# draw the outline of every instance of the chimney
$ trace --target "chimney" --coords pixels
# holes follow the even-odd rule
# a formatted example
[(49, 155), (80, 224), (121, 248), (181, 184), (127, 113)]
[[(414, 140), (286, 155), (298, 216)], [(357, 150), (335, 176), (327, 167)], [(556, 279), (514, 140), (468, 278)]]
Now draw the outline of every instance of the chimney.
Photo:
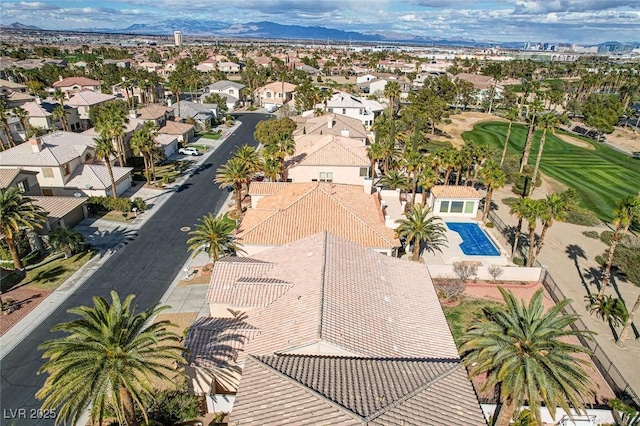
[(327, 125), (330, 130), (333, 126), (333, 119), (334, 119), (333, 115), (330, 115), (328, 116)]
[(62, 76), (60, 74), (59, 76), (59, 80), (57, 81), (63, 81), (64, 80)]
[(345, 129), (347, 128), (343, 129), (342, 129), (340, 134), (341, 134), (342, 138), (343, 137), (349, 138), (350, 137), (350, 133), (349, 129)]
[(39, 136), (38, 138), (30, 139), (29, 141), (33, 153), (37, 153), (42, 151), (42, 140)]
[(169, 107), (172, 106), (172, 99), (170, 98), (167, 99), (167, 104)]

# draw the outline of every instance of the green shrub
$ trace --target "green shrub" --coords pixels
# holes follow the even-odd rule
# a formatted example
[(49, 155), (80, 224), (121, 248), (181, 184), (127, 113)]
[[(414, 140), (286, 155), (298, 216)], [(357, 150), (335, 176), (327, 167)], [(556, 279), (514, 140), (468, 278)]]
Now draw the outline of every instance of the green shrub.
[(524, 266), (524, 259), (523, 259), (519, 257), (514, 257), (512, 262), (518, 266)]
[(492, 222), (488, 222), (485, 224), (486, 228), (494, 228), (494, 223)]
[(185, 387), (177, 390), (165, 390), (155, 393), (153, 400), (149, 402), (147, 411), (150, 420), (154, 420), (166, 425), (170, 425), (187, 420), (193, 419), (202, 414), (201, 406), (198, 397), (189, 394)]
[(117, 198), (101, 196), (92, 196), (94, 197), (89, 197), (88, 201), (89, 209), (93, 211), (104, 210), (110, 211), (115, 210), (123, 212), (127, 212), (131, 211), (132, 207), (134, 206), (132, 201), (128, 198)]
[(590, 238), (595, 239), (599, 239), (599, 233), (596, 231), (590, 230), (592, 231), (583, 231), (582, 234), (587, 237)]
[(600, 240), (607, 245), (610, 245), (613, 238), (614, 232), (612, 231), (603, 231), (600, 235)]
[(513, 207), (517, 203), (520, 198), (521, 197), (508, 197), (502, 199), (502, 202), (509, 207)]
[(145, 201), (140, 197), (135, 197), (132, 202), (133, 203), (133, 207), (137, 208), (137, 210), (138, 212), (145, 211), (147, 207), (147, 205)]
[(585, 226), (595, 226), (600, 224), (600, 220), (597, 215), (593, 212), (584, 208), (576, 206), (568, 211), (567, 218), (566, 216), (565, 222), (578, 225)]

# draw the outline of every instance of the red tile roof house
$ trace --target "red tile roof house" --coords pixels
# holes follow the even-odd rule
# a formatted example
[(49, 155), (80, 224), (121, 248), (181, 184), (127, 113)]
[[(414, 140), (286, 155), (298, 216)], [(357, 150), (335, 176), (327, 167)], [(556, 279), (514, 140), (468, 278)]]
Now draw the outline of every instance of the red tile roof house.
[(270, 248), (280, 246), (317, 233), (326, 230), (364, 247), (370, 248), (385, 255), (394, 256), (400, 244), (393, 231), (386, 226), (377, 194), (366, 193), (360, 185), (343, 185), (319, 182), (300, 183), (252, 182), (249, 189), (252, 200), (252, 208), (248, 209), (242, 220), (236, 236), (237, 241), (242, 244), (247, 256)]
[(101, 85), (100, 81), (84, 77), (70, 77), (64, 78), (60, 77), (59, 81), (54, 82), (52, 86), (54, 89), (58, 89), (69, 96), (69, 94), (76, 93), (85, 90), (90, 90), (95, 92), (100, 93), (101, 89)]
[(193, 390), (206, 395), (210, 411), (231, 411), (229, 424), (250, 425), (293, 425), (316, 424), (365, 425), (487, 425), (477, 398), (461, 362), (426, 266), (388, 257), (324, 231), (300, 240), (247, 257), (227, 257), (215, 263), (207, 297), (212, 310), (226, 315), (201, 320), (189, 330), (185, 345), (189, 348), (187, 373), (192, 377)]

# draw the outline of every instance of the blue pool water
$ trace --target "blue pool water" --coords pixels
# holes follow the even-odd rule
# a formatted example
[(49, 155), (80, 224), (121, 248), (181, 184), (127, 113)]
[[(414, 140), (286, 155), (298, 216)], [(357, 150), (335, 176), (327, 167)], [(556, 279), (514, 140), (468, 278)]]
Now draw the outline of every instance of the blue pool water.
[(494, 256), (499, 256), (500, 254), (492, 242), (480, 227), (475, 223), (446, 222), (446, 226), (452, 231), (457, 232), (461, 237), (463, 241), (459, 246), (465, 255)]

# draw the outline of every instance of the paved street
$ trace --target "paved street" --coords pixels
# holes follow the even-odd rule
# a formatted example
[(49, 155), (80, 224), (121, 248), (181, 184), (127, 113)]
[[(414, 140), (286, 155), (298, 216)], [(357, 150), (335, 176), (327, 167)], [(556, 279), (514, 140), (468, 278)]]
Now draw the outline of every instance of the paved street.
[[(182, 190), (171, 195), (148, 220), (136, 234), (128, 235), (126, 244), (112, 254), (105, 263), (72, 294), (19, 344), (2, 359), (0, 388), (1, 424), (30, 425), (52, 425), (54, 420), (38, 419), (37, 413), (40, 403), (34, 396), (45, 380), (45, 376), (35, 374), (43, 362), (38, 345), (56, 336), (49, 331), (55, 324), (71, 320), (73, 316), (67, 313), (68, 309), (75, 306), (92, 304), (91, 298), (96, 295), (107, 296), (111, 290), (115, 290), (122, 296), (132, 293), (137, 295), (136, 300), (141, 308), (145, 308), (159, 301), (184, 264), (189, 255), (186, 249), (187, 232), (180, 229), (184, 227), (192, 228), (197, 219), (209, 212), (219, 212), (229, 193), (212, 182), (217, 168), (224, 163), (235, 148), (245, 143), (256, 146), (253, 134), (256, 123), (266, 117), (261, 114), (245, 114), (238, 117), (244, 123), (203, 163), (212, 165), (195, 174), (183, 186)], [(16, 417), (15, 412), (24, 414)]]

